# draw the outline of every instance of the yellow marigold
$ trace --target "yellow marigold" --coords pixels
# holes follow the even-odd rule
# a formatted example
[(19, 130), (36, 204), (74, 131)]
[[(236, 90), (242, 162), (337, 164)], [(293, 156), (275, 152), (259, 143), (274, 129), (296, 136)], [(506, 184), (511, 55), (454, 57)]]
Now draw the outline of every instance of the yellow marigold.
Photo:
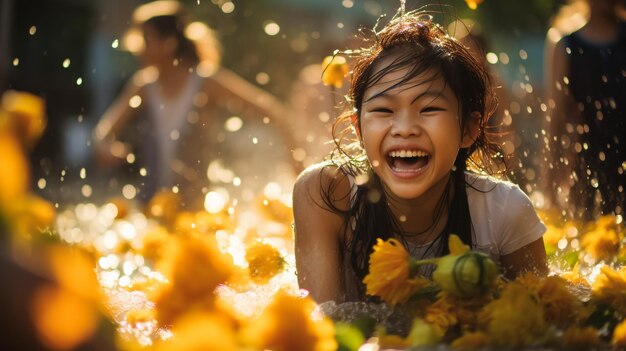
[(187, 310), (212, 308), (214, 301), (213, 293), (216, 287), (227, 280), (233, 271), (233, 265), (231, 257), (221, 253), (218, 249), (214, 237), (195, 235), (183, 237), (173, 237), (164, 254), (159, 266), (164, 275), (169, 279), (170, 283), (161, 287), (155, 294), (155, 305), (158, 323), (168, 324)]
[(181, 205), (181, 201), (179, 195), (169, 190), (164, 190), (156, 193), (149, 201), (145, 208), (145, 214), (149, 217), (158, 219), (169, 225), (171, 225), (175, 218)]
[(414, 347), (428, 345), (433, 345), (437, 344), (441, 341), (444, 334), (441, 328), (436, 325), (431, 324), (420, 318), (416, 318), (413, 322), (411, 328), (408, 335), (406, 339), (409, 341), (411, 347)]
[(155, 346), (154, 350), (159, 351), (168, 351), (172, 350), (189, 351), (235, 351), (240, 350), (237, 339), (237, 333), (236, 326), (231, 318), (221, 313), (203, 311), (186, 314), (177, 320), (172, 329), (173, 338), (158, 342)]
[(449, 235), (448, 243), (450, 254), (451, 255), (460, 255), (470, 251), (470, 247), (462, 242), (460, 238), (456, 235), (454, 234), (450, 234), (452, 235)]
[[(13, 233), (27, 239), (32, 239), (34, 235), (39, 234), (53, 226), (56, 213), (54, 206), (50, 202), (32, 194), (27, 193), (23, 196), (14, 199), (6, 210), (8, 217), (8, 221)], [(35, 239), (40, 238), (35, 236)]]
[(484, 1), (482, 0), (465, 0), (466, 3), (470, 9), (475, 10), (477, 9), (478, 5), (479, 5)]
[(322, 75), (322, 79), (323, 83), (327, 85), (331, 85), (336, 88), (341, 88), (343, 84), (344, 77), (348, 74), (349, 68), (346, 60), (343, 56), (337, 55), (332, 56), (328, 56), (323, 60), (322, 67), (323, 71)]
[(0, 130), (0, 163), (3, 167), (0, 167), (0, 210), (5, 207), (10, 206), (13, 200), (24, 195), (28, 190), (30, 179), (30, 170), (28, 162), (18, 141), (14, 136), (5, 131)]
[(480, 349), (484, 348), (488, 346), (490, 341), (488, 335), (481, 331), (475, 332), (466, 332), (460, 337), (456, 339), (450, 344), (453, 349), (466, 350), (473, 350)]
[(602, 266), (600, 272), (592, 286), (592, 296), (598, 301), (609, 304), (623, 314), (626, 313), (626, 294), (624, 293), (626, 290), (626, 266), (622, 267), (617, 271), (608, 266)]
[(267, 219), (288, 225), (292, 225), (290, 224), (293, 223), (293, 211), (292, 207), (284, 202), (280, 199), (271, 199), (264, 195), (258, 197), (255, 201), (256, 206), (261, 214)]
[(159, 226), (152, 230), (151, 230), (144, 235), (141, 240), (141, 245), (138, 251), (141, 255), (147, 259), (156, 261), (161, 258), (165, 249), (164, 248), (168, 246), (171, 236), (167, 230), (163, 226)]
[(598, 330), (592, 327), (571, 327), (564, 331), (562, 338), (562, 343), (563, 349), (570, 350), (588, 350), (595, 349), (599, 346), (601, 341), (598, 334)]
[(428, 280), (422, 277), (410, 278), (410, 267), (411, 257), (400, 242), (395, 239), (390, 239), (386, 241), (377, 238), (377, 243), (374, 247), (374, 250), (370, 256), (369, 269), (369, 273), (362, 281), (366, 286), (366, 294), (378, 296), (385, 301), (393, 305), (407, 301), (411, 295), (421, 288), (429, 284)]
[(11, 117), (11, 121), (15, 134), (26, 147), (32, 148), (44, 132), (47, 122), (45, 111), (45, 104), (43, 99), (35, 95), (28, 93), (9, 90), (2, 95), (1, 105), (2, 109), (8, 113)]
[(581, 241), (581, 243), (583, 250), (591, 255), (596, 261), (611, 260), (619, 253), (619, 245), (620, 239), (617, 233), (614, 229), (603, 226), (600, 226), (592, 231), (585, 233)]
[(426, 310), (425, 321), (433, 324), (439, 327), (444, 333), (451, 327), (457, 324), (458, 322), (456, 311), (456, 307), (452, 304), (448, 294), (444, 292), (440, 294), (438, 299), (432, 305), (428, 306)]
[(333, 351), (337, 349), (338, 345), (335, 339), (334, 323), (326, 317), (315, 319), (311, 316), (315, 308), (315, 303), (309, 297), (301, 298), (280, 291), (275, 297), (273, 301), (262, 313), (257, 319), (248, 320), (247, 324), (243, 326), (240, 335), (245, 345), (258, 349), (268, 349), (284, 351), (292, 350), (305, 351)]
[(579, 263), (577, 262), (571, 271), (561, 273), (561, 278), (562, 278), (574, 285), (589, 287), (590, 285), (588, 281), (585, 276), (580, 273), (579, 268)]
[(35, 291), (31, 305), (32, 320), (38, 337), (47, 348), (55, 350), (70, 350), (77, 347), (96, 333), (100, 323), (100, 315), (97, 308), (89, 301), (60, 286), (44, 285)]
[(577, 322), (582, 316), (583, 303), (568, 289), (565, 280), (557, 276), (550, 276), (542, 279), (542, 282), (535, 292), (539, 302), (542, 306), (544, 311), (544, 317), (546, 321), (560, 327), (564, 327)]
[(278, 250), (271, 245), (265, 243), (257, 242), (247, 248), (245, 256), (249, 266), (248, 269), (251, 280), (258, 284), (265, 284), (273, 277), (284, 269), (285, 265), (285, 261)]
[(378, 340), (378, 344), (380, 348), (385, 350), (406, 349), (412, 345), (408, 339), (401, 336), (392, 334), (387, 334), (381, 327), (376, 333)]
[(611, 342), (612, 344), (622, 348), (626, 347), (626, 320), (624, 320), (617, 325), (614, 330)]
[(541, 307), (524, 286), (517, 282), (513, 282), (506, 285), (499, 299), (494, 300), (485, 306), (482, 310), (479, 315), (480, 320), (486, 323), (486, 330), (493, 344), (498, 347), (523, 347), (531, 344), (545, 335), (547, 330), (543, 315), (543, 311)]

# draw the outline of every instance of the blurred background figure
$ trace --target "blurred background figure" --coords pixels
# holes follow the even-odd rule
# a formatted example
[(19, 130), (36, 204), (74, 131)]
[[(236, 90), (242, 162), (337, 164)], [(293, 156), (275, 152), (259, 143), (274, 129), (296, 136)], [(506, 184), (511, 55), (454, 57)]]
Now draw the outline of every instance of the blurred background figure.
[[(180, 193), (185, 208), (200, 208), (211, 183), (236, 184), (255, 182), (263, 172), (271, 173), (270, 168), (281, 170), (281, 174), (288, 174), (292, 171), (281, 166), (279, 160), (290, 160), (289, 149), (295, 149), (292, 134), (285, 120), (289, 115), (276, 98), (252, 85), (232, 72), (220, 66), (220, 46), (213, 31), (202, 22), (188, 22), (182, 7), (178, 1), (160, 0), (140, 6), (133, 13), (134, 26), (123, 39), (123, 45), (141, 59), (142, 68), (133, 75), (122, 92), (104, 114), (93, 131), (94, 149), (99, 160), (104, 166), (124, 162), (138, 164), (141, 180), (137, 190), (139, 198), (146, 200), (159, 190), (170, 189)], [(249, 130), (248, 141), (228, 137), (228, 132), (240, 131), (250, 116), (266, 125), (273, 126), (275, 131)], [(259, 145), (259, 139), (271, 140), (278, 134), (277, 140), (268, 144), (272, 149), (268, 152)], [(274, 156), (272, 162), (253, 156), (261, 154)], [(251, 179), (243, 180), (236, 174), (250, 174)]]
[(626, 181), (626, 28), (623, 3), (617, 0), (589, 0), (573, 2), (563, 7), (555, 17), (552, 28), (548, 32), (546, 50), (546, 69), (548, 101), (549, 108), (544, 129), (548, 137), (548, 153), (551, 157), (543, 173), (549, 176), (545, 184), (548, 194), (553, 193), (553, 203), (570, 209), (570, 215), (580, 218), (591, 219), (601, 214), (624, 214), (626, 194), (624, 188)]

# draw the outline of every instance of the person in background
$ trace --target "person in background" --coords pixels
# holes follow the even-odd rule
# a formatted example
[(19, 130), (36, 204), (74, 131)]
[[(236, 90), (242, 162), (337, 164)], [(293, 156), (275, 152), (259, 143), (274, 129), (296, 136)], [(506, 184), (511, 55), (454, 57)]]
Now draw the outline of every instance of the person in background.
[[(161, 0), (142, 5), (134, 11), (133, 18), (136, 28), (126, 37), (126, 46), (140, 58), (143, 68), (134, 74), (122, 92), (107, 110), (93, 131), (94, 148), (100, 161), (105, 164), (125, 160), (139, 148), (146, 172), (144, 187), (139, 188), (139, 195), (146, 200), (159, 190), (177, 188), (181, 195), (184, 207), (195, 208), (202, 206), (203, 195), (208, 190), (207, 169), (212, 159), (223, 156), (217, 145), (224, 140), (222, 116), (255, 116), (274, 126), (290, 150), (294, 148), (291, 130), (284, 121), (288, 115), (280, 102), (276, 98), (256, 87), (220, 65), (220, 47), (213, 31), (201, 22), (187, 22), (182, 6), (178, 1)], [(135, 146), (122, 142), (120, 136), (126, 132), (132, 120), (138, 120), (139, 136)]]
[[(602, 214), (613, 214), (624, 215), (626, 203), (626, 105), (626, 27), (623, 4), (616, 0), (589, 0), (570, 4), (561, 9), (548, 33), (546, 50), (547, 98), (549, 109), (544, 128), (547, 133), (549, 162), (545, 162), (545, 169), (543, 173), (547, 175), (546, 194), (552, 194), (552, 205), (569, 209), (566, 214), (571, 217), (591, 220)], [(570, 28), (574, 24), (579, 24), (577, 28)]]

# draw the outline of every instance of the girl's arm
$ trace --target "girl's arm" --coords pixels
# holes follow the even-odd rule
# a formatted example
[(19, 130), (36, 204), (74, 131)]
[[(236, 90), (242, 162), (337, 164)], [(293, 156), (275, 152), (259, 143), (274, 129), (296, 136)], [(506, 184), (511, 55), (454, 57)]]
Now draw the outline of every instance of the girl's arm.
[(335, 204), (344, 210), (349, 204), (349, 200), (342, 194), (349, 194), (349, 182), (336, 167), (316, 165), (304, 171), (296, 181), (293, 194), (293, 204), (295, 223), (295, 250), (296, 264), (299, 287), (308, 290), (312, 298), (319, 303), (331, 300), (339, 302), (343, 300), (344, 290), (342, 285), (340, 253), (344, 219), (338, 214), (332, 211), (324, 201), (322, 191), (328, 190), (328, 185), (332, 182), (337, 182), (332, 197), (342, 199)]
[(533, 242), (509, 254), (501, 256), (500, 263), (504, 271), (505, 276), (510, 279), (513, 279), (526, 272), (531, 272), (543, 277), (548, 274), (548, 270), (546, 260), (546, 255), (543, 238), (539, 238)]
[[(233, 100), (242, 104), (244, 110), (247, 110), (258, 116), (271, 118), (273, 124), (282, 138), (289, 151), (295, 150), (298, 146), (288, 119), (293, 116), (283, 104), (272, 95), (262, 90), (251, 84), (233, 72), (225, 68), (221, 68), (208, 78), (207, 94), (214, 96), (217, 102), (225, 104)], [(294, 164), (297, 172), (303, 170), (299, 164)]]
[(143, 76), (150, 73), (144, 70), (136, 72), (133, 77), (126, 85), (122, 92), (105, 112), (93, 131), (92, 138), (94, 145), (94, 149), (98, 158), (102, 161), (108, 163), (118, 159), (124, 159), (128, 152), (128, 148), (122, 143), (116, 140), (116, 136), (128, 123), (136, 114), (135, 108), (130, 107), (130, 100), (135, 96), (143, 97), (141, 82), (146, 78)]

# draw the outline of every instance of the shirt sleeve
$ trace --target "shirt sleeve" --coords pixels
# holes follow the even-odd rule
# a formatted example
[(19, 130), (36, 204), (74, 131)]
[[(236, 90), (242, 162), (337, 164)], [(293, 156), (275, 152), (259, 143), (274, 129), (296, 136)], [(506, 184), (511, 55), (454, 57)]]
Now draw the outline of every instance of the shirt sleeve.
[(542, 237), (547, 228), (539, 218), (530, 200), (527, 196), (517, 185), (512, 185), (501, 210), (502, 216), (501, 228), (500, 232), (501, 238), (499, 246), (500, 255), (507, 255), (533, 242)]

